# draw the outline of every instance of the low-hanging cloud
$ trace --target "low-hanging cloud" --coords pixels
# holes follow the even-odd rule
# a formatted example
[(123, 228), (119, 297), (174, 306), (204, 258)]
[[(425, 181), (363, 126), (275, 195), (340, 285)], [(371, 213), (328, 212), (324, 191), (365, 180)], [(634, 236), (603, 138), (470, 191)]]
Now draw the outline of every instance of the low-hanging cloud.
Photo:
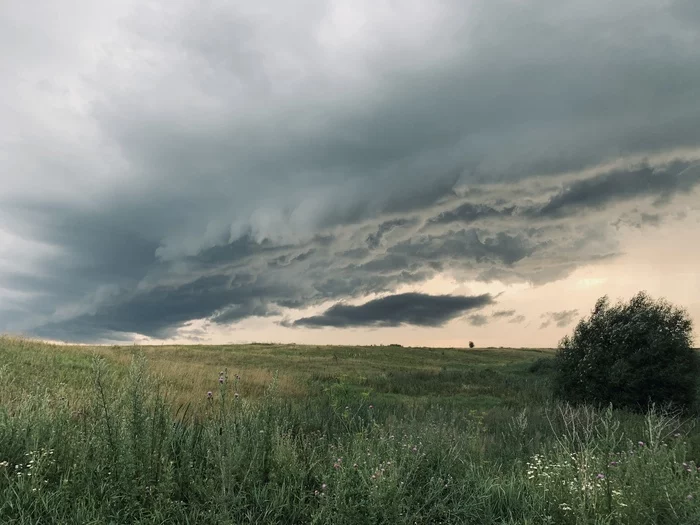
[(502, 311), (497, 311), (492, 314), (492, 317), (497, 318), (503, 318), (512, 317), (516, 314), (516, 310), (500, 310)]
[(467, 321), (469, 325), (476, 326), (483, 326), (487, 324), (489, 320), (487, 316), (480, 314), (474, 314), (467, 317)]
[(493, 303), (493, 298), (488, 294), (473, 296), (432, 295), (417, 293), (404, 293), (372, 300), (358, 306), (339, 304), (332, 306), (321, 315), (303, 318), (295, 321), (292, 326), (325, 327), (381, 326), (385, 327), (405, 325), (426, 326), (436, 327), (440, 326), (470, 310), (481, 308)]
[(546, 328), (553, 323), (560, 328), (566, 327), (575, 321), (579, 314), (578, 309), (573, 309), (571, 310), (567, 310), (556, 312), (548, 312), (540, 316), (546, 320), (540, 325), (540, 329)]

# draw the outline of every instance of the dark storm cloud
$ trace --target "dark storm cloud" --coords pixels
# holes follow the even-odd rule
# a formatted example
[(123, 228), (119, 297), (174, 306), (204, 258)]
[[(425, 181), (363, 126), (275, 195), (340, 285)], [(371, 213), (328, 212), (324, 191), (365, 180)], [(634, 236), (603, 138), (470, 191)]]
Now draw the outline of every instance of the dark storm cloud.
[[(120, 339), (137, 334), (162, 336), (175, 333), (196, 318), (226, 324), (254, 316), (280, 317), (282, 309), (304, 308), (419, 285), (442, 271), (459, 278), (540, 284), (562, 277), (582, 265), (616, 256), (615, 219), (627, 217), (619, 226), (647, 227), (668, 217), (668, 201), (697, 190), (698, 171), (679, 150), (700, 145), (700, 58), (696, 3), (689, 0), (666, 3), (644, 0), (554, 2), (414, 2), (399, 9), (380, 2), (227, 3), (71, 1), (67, 7), (43, 0), (37, 5), (13, 1), (0, 12), (0, 42), (6, 50), (0, 69), (10, 81), (0, 84), (0, 135), (10, 137), (0, 148), (0, 330), (84, 340)], [(629, 157), (650, 159), (644, 168), (604, 170), (600, 166)], [(612, 209), (626, 203), (639, 209), (634, 213)], [(598, 218), (592, 213), (610, 209), (609, 216)]]
[[(429, 220), (428, 224), (449, 224), (453, 223), (470, 224), (478, 221), (483, 222), (496, 219), (508, 220), (513, 219), (521, 221), (529, 219), (566, 217), (590, 210), (598, 210), (613, 206), (618, 203), (646, 197), (653, 197), (655, 206), (666, 204), (676, 195), (691, 193), (700, 183), (700, 164), (680, 161), (667, 166), (653, 167), (647, 165), (634, 168), (608, 171), (569, 183), (560, 188), (558, 192), (542, 204), (530, 202), (498, 208), (490, 205), (467, 202), (455, 208), (440, 213)], [(645, 213), (648, 220), (653, 214)]]
[(443, 212), (430, 220), (430, 222), (439, 224), (455, 222), (470, 223), (482, 220), (510, 216), (515, 211), (515, 207), (506, 208), (502, 210), (498, 210), (488, 205), (468, 203), (464, 203), (455, 209)]
[(574, 182), (554, 197), (537, 212), (543, 216), (558, 216), (575, 213), (586, 208), (600, 208), (612, 202), (650, 196), (656, 198), (657, 202), (664, 203), (676, 194), (691, 192), (700, 182), (700, 165), (679, 162), (665, 169), (656, 169), (648, 167), (630, 171), (620, 170), (602, 174), (598, 176)]
[(389, 254), (424, 259), (442, 259), (451, 260), (460, 259), (473, 260), (479, 262), (495, 262), (507, 265), (511, 265), (530, 255), (535, 248), (530, 244), (526, 237), (520, 234), (514, 235), (504, 232), (499, 232), (494, 235), (473, 228), (454, 231), (441, 235), (428, 235), (400, 243), (389, 249)]
[(400, 218), (402, 219), (396, 219), (384, 222), (380, 224), (376, 232), (369, 234), (366, 240), (367, 245), (371, 250), (379, 247), (383, 236), (395, 228), (415, 223), (415, 221), (409, 221), (411, 220)]
[(159, 286), (150, 290), (137, 292), (128, 297), (116, 298), (113, 302), (101, 304), (98, 311), (84, 314), (62, 322), (50, 323), (35, 332), (39, 335), (48, 337), (51, 332), (66, 334), (74, 333), (76, 338), (71, 340), (88, 339), (91, 331), (102, 340), (111, 340), (116, 333), (136, 333), (152, 337), (168, 337), (173, 335), (176, 328), (194, 319), (210, 318), (212, 322), (220, 324), (234, 322), (248, 317), (277, 315), (279, 311), (260, 298), (283, 297), (289, 294), (289, 288), (270, 289), (253, 283), (223, 275), (211, 277), (204, 277), (180, 286)]
[(427, 326), (440, 326), (469, 310), (481, 308), (493, 302), (492, 297), (488, 294), (477, 296), (452, 296), (446, 295), (434, 296), (417, 293), (408, 293), (384, 297), (370, 301), (358, 306), (339, 304), (332, 306), (321, 315), (304, 318), (294, 321), (293, 326), (320, 327), (333, 327), (376, 326), (382, 327), (406, 325)]
[(572, 310), (568, 310), (556, 312), (548, 312), (540, 316), (546, 320), (540, 325), (540, 329), (550, 326), (550, 324), (555, 323), (558, 328), (566, 327), (576, 320), (579, 314), (578, 310), (574, 309)]

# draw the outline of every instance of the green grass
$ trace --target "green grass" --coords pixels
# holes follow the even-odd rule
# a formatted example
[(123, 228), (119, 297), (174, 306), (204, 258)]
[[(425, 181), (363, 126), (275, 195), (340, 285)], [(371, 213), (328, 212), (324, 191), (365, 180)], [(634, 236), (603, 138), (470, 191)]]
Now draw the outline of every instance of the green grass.
[[(502, 349), (428, 349), (392, 347), (315, 347), (282, 345), (154, 347), (86, 347), (56, 346), (0, 337), (0, 524), (103, 523), (197, 523), (228, 524), (251, 523), (411, 524), (418, 523), (513, 524), (700, 524), (700, 476), (695, 463), (700, 457), (700, 433), (689, 419), (656, 412), (646, 417), (624, 412), (574, 408), (554, 402), (549, 393), (551, 351)], [(225, 370), (226, 381), (219, 385), (219, 373)]]

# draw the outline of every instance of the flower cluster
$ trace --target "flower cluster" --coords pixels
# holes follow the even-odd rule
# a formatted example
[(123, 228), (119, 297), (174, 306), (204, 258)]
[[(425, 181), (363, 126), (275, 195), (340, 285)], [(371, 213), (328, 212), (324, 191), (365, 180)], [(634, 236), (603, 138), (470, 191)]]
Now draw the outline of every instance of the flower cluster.
[[(54, 453), (53, 449), (40, 448), (39, 450), (29, 452), (24, 455), (28, 459), (26, 464), (15, 464), (14, 469), (15, 473), (18, 478), (26, 478), (36, 480), (32, 483), (47, 484), (47, 480), (36, 479), (42, 477), (48, 467), (56, 463), (53, 457)], [(9, 467), (9, 462), (3, 461), (0, 465), (0, 467), (5, 468)], [(35, 492), (39, 489), (35, 487), (31, 490)]]
[[(228, 382), (228, 373), (226, 369), (219, 372), (218, 381), (221, 390), (225, 388), (225, 386)], [(212, 400), (214, 396), (213, 391), (207, 391), (206, 398), (207, 396), (207, 400)], [(235, 374), (235, 383), (237, 384), (240, 380), (239, 374)], [(239, 398), (239, 393), (234, 391), (234, 398)]]
[(528, 479), (532, 480), (546, 491), (555, 486), (562, 486), (571, 491), (591, 491), (602, 488), (606, 478), (605, 474), (595, 469), (594, 465), (598, 463), (595, 456), (589, 454), (571, 453), (568, 461), (556, 462), (547, 461), (544, 455), (537, 454), (531, 457), (531, 461), (526, 463)]

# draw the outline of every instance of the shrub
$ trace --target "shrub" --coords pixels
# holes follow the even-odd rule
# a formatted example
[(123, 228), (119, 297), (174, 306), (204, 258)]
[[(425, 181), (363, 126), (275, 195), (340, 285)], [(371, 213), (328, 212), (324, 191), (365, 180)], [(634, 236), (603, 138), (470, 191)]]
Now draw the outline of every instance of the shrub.
[(556, 368), (556, 359), (549, 357), (541, 357), (532, 362), (528, 368), (528, 372), (535, 374), (540, 374), (544, 375), (552, 373)]
[(581, 319), (572, 336), (562, 338), (556, 357), (555, 395), (571, 403), (589, 403), (597, 406), (611, 404), (617, 407), (644, 411), (652, 404), (672, 406), (685, 409), (694, 403), (697, 389), (698, 358), (692, 347), (692, 322), (685, 310), (675, 307), (664, 300), (654, 300), (644, 292), (639, 292), (628, 304), (620, 303), (611, 307), (606, 295), (598, 300), (589, 319)]
[(469, 341), (469, 348), (474, 348), (475, 345), (474, 345), (473, 341)]

